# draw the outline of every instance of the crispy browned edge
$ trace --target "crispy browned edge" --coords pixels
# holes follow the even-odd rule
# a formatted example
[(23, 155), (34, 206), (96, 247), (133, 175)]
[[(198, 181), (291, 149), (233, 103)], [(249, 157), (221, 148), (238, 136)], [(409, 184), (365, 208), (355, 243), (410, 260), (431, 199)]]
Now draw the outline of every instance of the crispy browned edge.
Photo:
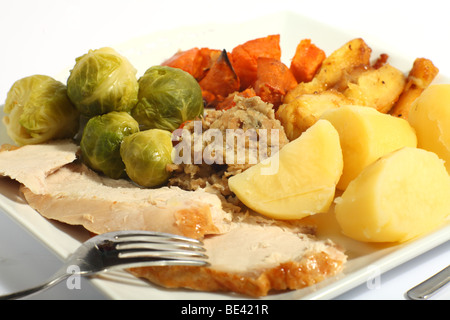
[(255, 274), (245, 274), (219, 271), (212, 268), (204, 267), (181, 266), (159, 267), (146, 267), (134, 268), (129, 270), (133, 275), (147, 280), (153, 283), (166, 288), (186, 288), (199, 291), (218, 292), (232, 292), (254, 297), (260, 297), (265, 296), (274, 291), (280, 291), (300, 289), (313, 285), (323, 280), (339, 273), (343, 269), (344, 261), (334, 259), (324, 252), (317, 252), (306, 256), (300, 261), (290, 261), (269, 269), (263, 270), (259, 273)]

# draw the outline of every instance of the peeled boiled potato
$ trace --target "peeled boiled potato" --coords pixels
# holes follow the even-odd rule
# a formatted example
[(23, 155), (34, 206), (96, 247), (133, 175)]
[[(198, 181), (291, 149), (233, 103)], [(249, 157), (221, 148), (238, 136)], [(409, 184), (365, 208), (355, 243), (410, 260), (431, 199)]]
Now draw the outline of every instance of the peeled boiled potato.
[(339, 108), (326, 111), (321, 118), (330, 121), (339, 133), (341, 146), (342, 147), (344, 163), (343, 173), (337, 185), (337, 189), (345, 190), (350, 182), (357, 177), (364, 168), (375, 161), (382, 156), (405, 146), (413, 147), (417, 147), (417, 139), (414, 130), (406, 120), (382, 113), (370, 107), (351, 105), (347, 105)]
[(354, 180), (350, 184), (341, 197), (336, 198), (335, 214), (338, 222), (344, 234), (356, 240), (371, 242), (401, 242), (411, 239), (435, 228), (441, 224), (450, 213), (450, 179), (442, 160), (438, 158), (436, 154), (422, 149), (406, 147), (386, 155), (370, 165)]
[(431, 151), (437, 154), (440, 158), (444, 160), (448, 172), (450, 173), (450, 84), (437, 84), (429, 86), (413, 104), (409, 112), (408, 120), (412, 126), (416, 131), (418, 142), (418, 147)]
[(282, 148), (280, 152), (268, 159), (253, 166), (242, 173), (229, 178), (229, 187), (246, 206), (263, 215), (277, 219), (300, 219), (310, 215), (328, 210), (334, 198), (336, 184), (342, 172), (343, 162), (338, 133), (327, 120), (319, 120), (299, 137)]

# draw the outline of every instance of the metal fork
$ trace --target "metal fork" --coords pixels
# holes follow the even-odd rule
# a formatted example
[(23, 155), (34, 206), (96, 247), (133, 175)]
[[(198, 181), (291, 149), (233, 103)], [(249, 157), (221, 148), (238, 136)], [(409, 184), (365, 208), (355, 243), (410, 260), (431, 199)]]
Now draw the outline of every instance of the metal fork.
[(114, 269), (124, 269), (132, 267), (153, 266), (171, 266), (175, 265), (194, 266), (208, 266), (207, 257), (201, 241), (181, 236), (164, 233), (145, 231), (118, 231), (98, 235), (87, 240), (68, 258), (63, 266), (49, 279), (44, 283), (37, 286), (20, 291), (0, 296), (1, 300), (22, 298), (45, 290), (74, 275), (88, 276)]

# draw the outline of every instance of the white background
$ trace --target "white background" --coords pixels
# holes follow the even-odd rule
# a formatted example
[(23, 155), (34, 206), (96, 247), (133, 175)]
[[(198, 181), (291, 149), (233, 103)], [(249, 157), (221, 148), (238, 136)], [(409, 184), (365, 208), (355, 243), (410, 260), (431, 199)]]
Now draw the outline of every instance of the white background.
[[(290, 11), (302, 14), (358, 37), (378, 39), (386, 45), (386, 53), (391, 49), (408, 57), (427, 57), (435, 63), (443, 74), (450, 75), (450, 23), (447, 1), (392, 1), (378, 0), (374, 2), (362, 1), (279, 1), (234, 1), (202, 1), (194, 0), (184, 1), (92, 0), (60, 1), (41, 0), (37, 1), (14, 0), (0, 2), (0, 105), (4, 102), (7, 92), (15, 80), (33, 74), (45, 74), (53, 76), (73, 65), (75, 58), (90, 49), (111, 45), (159, 31), (212, 23), (231, 23), (240, 22), (280, 11)], [(19, 287), (38, 282), (49, 276), (59, 265), (59, 259), (2, 212), (0, 212), (0, 294), (15, 286)], [(446, 243), (382, 275), (376, 287), (364, 284), (342, 295), (337, 299), (403, 299), (406, 290), (447, 266), (450, 260), (450, 244)], [(82, 282), (82, 290), (69, 290), (63, 285), (32, 298), (37, 299), (102, 299), (107, 298), (86, 280)], [(438, 299), (450, 299), (450, 291), (448, 287), (433, 298)]]

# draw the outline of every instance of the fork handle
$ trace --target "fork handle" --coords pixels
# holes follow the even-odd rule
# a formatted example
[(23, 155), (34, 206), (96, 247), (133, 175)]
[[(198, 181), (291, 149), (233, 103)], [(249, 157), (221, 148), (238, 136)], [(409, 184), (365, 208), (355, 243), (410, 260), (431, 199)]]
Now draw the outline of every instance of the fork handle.
[(0, 300), (11, 300), (23, 298), (51, 288), (65, 279), (71, 274), (69, 274), (61, 269), (48, 280), (45, 282), (39, 285), (26, 289), (3, 295), (0, 295)]
[(407, 297), (413, 300), (422, 300), (427, 299), (448, 283), (450, 280), (450, 265), (445, 268), (433, 276), (411, 289), (406, 293)]

